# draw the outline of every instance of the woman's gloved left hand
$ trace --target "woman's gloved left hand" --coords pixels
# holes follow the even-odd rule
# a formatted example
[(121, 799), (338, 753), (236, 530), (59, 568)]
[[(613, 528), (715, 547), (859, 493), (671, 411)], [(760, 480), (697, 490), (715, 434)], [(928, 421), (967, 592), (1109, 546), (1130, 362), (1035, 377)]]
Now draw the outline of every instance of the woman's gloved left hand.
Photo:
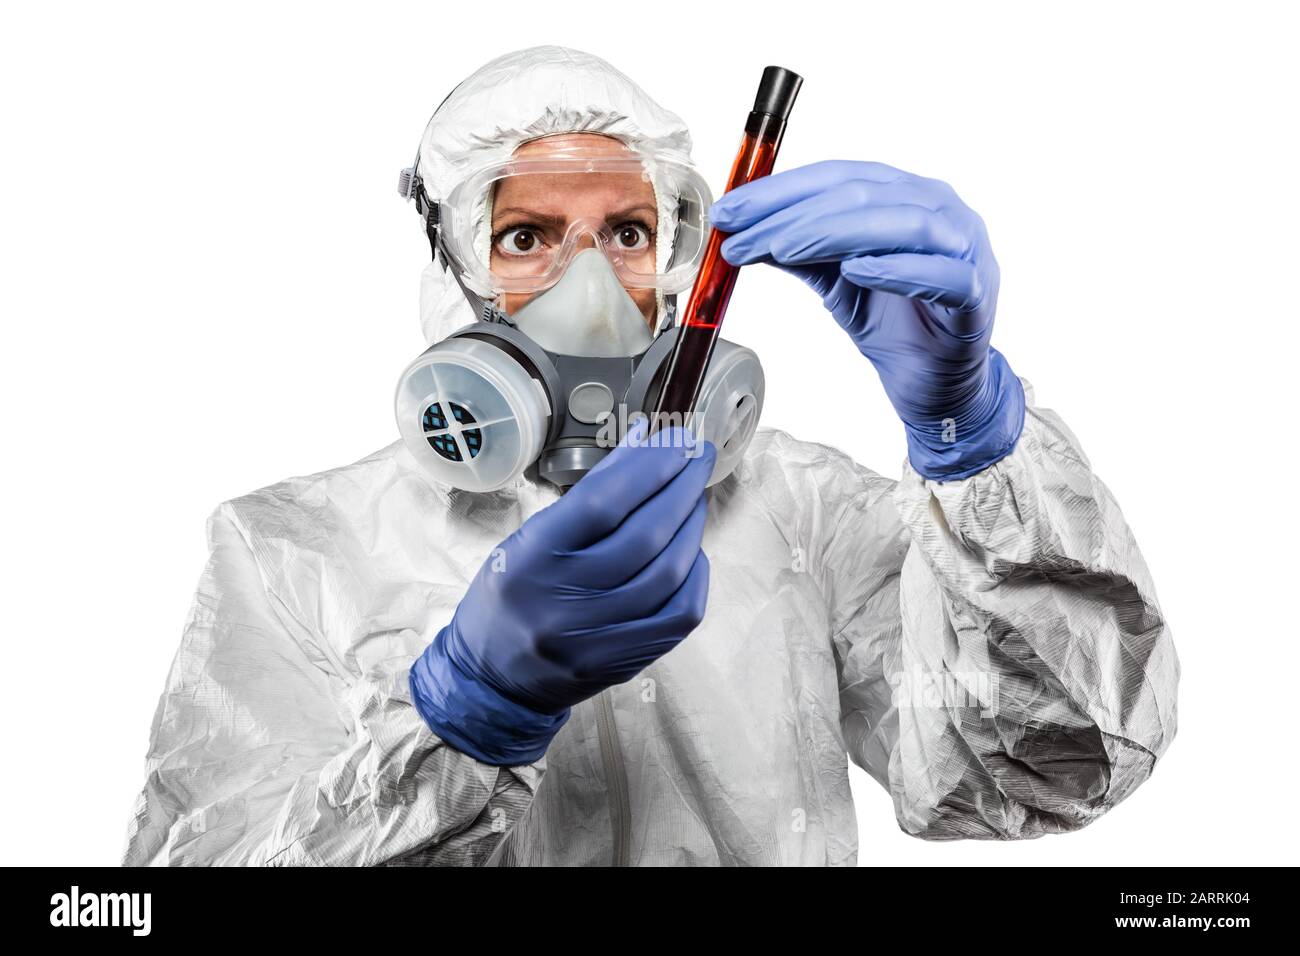
[(724, 195), (710, 210), (711, 225), (732, 235), (722, 244), (723, 257), (736, 266), (765, 261), (800, 277), (821, 295), (825, 306), (875, 368), (908, 434), (909, 461), (918, 473), (934, 480), (954, 480), (972, 475), (1011, 453), (1024, 425), (1024, 398), (1021, 384), (1000, 353), (990, 347), (1000, 276), (983, 221), (945, 183), (872, 162), (828, 161), (757, 179)]

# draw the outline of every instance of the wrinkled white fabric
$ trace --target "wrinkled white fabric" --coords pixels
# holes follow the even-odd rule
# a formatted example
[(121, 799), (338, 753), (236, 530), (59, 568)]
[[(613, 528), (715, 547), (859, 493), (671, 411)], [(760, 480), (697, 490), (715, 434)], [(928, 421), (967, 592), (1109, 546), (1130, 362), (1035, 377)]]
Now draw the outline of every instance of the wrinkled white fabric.
[[(901, 482), (880, 476), (833, 449), (760, 428), (736, 473), (711, 489), (703, 546), (712, 561), (708, 614), (686, 641), (634, 679), (578, 706), (537, 766), (506, 769), (487, 767), (445, 745), (424, 726), (408, 699), (408, 668), (449, 619), (475, 572), (500, 541), (557, 494), (526, 476), (502, 491), (476, 495), (437, 485), (422, 472), (400, 442), (345, 468), (286, 481), (222, 505), (208, 522), (212, 553), (152, 728), (146, 782), (130, 824), (125, 861), (132, 864), (603, 864), (621, 856), (636, 864), (846, 864), (855, 861), (857, 836), (846, 761), (854, 759), (891, 792), (900, 827), (922, 838), (1024, 838), (1082, 827), (1121, 801), (1148, 776), (1175, 733), (1178, 661), (1146, 567), (1118, 507), (1057, 415), (1033, 405), (1031, 390), (1024, 434), (1013, 454), (970, 478), (940, 485), (904, 468)], [(604, 122), (633, 137), (643, 103), (601, 71), (596, 84), (579, 61), (548, 74), (553, 95), (615, 102)], [(471, 136), (468, 117), (445, 156), (496, 146), (492, 125)], [(460, 324), (453, 309), (426, 300), (426, 334)], [(459, 301), (458, 289), (427, 270), (426, 294)], [(530, 90), (521, 109), (544, 106), (553, 96)], [(471, 82), (495, 103), (491, 82)]]
[[(1056, 415), (1033, 407), (1017, 451), (977, 476), (940, 486), (907, 471), (898, 484), (861, 467), (837, 451), (761, 428), (737, 474), (712, 489), (704, 548), (713, 565), (707, 617), (684, 643), (637, 678), (610, 691), (629, 793), (629, 859), (637, 863), (850, 863), (857, 844), (845, 753), (890, 789), (902, 828), (923, 837), (1028, 837), (1082, 826), (1122, 800), (1147, 776), (1174, 734), (1177, 660), (1146, 569), (1118, 508)], [(608, 863), (614, 838), (594, 701), (579, 705), (548, 751), (545, 766), (497, 771), (460, 754), (429, 733), (408, 700), (407, 668), (450, 617), (473, 574), (503, 537), (556, 495), (530, 480), (494, 494), (463, 493), (430, 483), (399, 443), (350, 467), (284, 482), (221, 506), (209, 522), (213, 553), (154, 723), (145, 788), (131, 825), (128, 863), (482, 863), (498, 845), (503, 863)], [(917, 681), (945, 676), (971, 689), (969, 706), (926, 706)]]

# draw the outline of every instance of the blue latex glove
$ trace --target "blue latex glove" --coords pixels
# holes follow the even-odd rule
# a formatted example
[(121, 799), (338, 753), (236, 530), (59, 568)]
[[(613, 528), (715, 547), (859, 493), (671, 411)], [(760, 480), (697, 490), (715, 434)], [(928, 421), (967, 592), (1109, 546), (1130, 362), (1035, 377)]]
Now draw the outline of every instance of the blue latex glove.
[(765, 261), (797, 275), (820, 294), (826, 307), (876, 369), (893, 406), (906, 427), (911, 466), (927, 479), (954, 480), (974, 474), (1012, 452), (1024, 424), (1024, 397), (1021, 385), (1001, 354), (989, 346), (1000, 278), (983, 221), (944, 183), (871, 162), (829, 161), (794, 169), (751, 182), (724, 195), (709, 211), (713, 226), (732, 234), (722, 245), (723, 257), (736, 266)]
[(644, 418), (629, 429), (628, 437), (560, 499), (528, 520), (483, 564), (449, 623), (411, 668), (410, 683), (415, 707), (434, 732), (460, 750), (488, 764), (511, 766), (537, 761), (568, 716), (570, 706), (629, 679), (681, 642), (701, 621), (707, 603), (709, 564), (700, 546), (707, 512), (703, 493), (717, 454), (709, 442), (700, 447), (681, 429), (665, 430), (648, 443)]

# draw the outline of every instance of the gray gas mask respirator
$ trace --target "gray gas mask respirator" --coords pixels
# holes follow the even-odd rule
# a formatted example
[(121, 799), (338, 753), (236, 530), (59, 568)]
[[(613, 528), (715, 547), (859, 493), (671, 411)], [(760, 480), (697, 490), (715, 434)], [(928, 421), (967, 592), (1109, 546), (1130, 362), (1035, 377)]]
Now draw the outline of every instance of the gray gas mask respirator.
[[(651, 413), (679, 330), (671, 327), (653, 337), (648, 323), (600, 250), (592, 247), (574, 255), (559, 281), (511, 315), (490, 308), (490, 318), (459, 329), (421, 354), (402, 374), (396, 395), (396, 415), (401, 434), (414, 457), (436, 480), (463, 490), (481, 492), (505, 487), (535, 464), (538, 476), (562, 488), (570, 487), (616, 446), (637, 414)], [(697, 438), (714, 444), (718, 456), (709, 484), (720, 482), (736, 468), (757, 426), (764, 399), (764, 375), (758, 357), (748, 349), (720, 339), (713, 354), (692, 420), (688, 423)]]

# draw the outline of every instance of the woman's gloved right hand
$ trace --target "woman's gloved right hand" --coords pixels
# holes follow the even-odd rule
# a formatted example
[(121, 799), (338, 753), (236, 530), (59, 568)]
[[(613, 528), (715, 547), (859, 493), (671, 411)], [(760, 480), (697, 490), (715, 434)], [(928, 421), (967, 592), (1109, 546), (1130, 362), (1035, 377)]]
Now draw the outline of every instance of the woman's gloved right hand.
[(626, 439), (559, 500), (531, 517), (484, 562), (450, 621), (411, 668), (412, 702), (433, 732), (460, 750), (488, 764), (511, 766), (537, 761), (568, 716), (570, 706), (629, 679), (681, 642), (701, 622), (707, 602), (709, 564), (700, 546), (706, 517), (704, 490), (716, 457), (712, 444), (697, 445), (689, 433), (670, 428), (647, 440), (644, 418), (631, 427)]

